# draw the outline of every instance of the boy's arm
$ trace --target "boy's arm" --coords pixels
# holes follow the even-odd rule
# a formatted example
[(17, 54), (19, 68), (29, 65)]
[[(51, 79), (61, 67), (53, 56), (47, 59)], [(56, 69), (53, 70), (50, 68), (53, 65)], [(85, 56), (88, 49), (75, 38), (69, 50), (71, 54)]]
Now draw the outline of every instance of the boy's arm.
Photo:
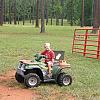
[(53, 51), (52, 53), (52, 62), (54, 62), (55, 57), (55, 53)]
[(54, 63), (54, 59), (52, 59), (53, 64)]
[(45, 51), (44, 51), (40, 53), (42, 54), (40, 55), (45, 55)]

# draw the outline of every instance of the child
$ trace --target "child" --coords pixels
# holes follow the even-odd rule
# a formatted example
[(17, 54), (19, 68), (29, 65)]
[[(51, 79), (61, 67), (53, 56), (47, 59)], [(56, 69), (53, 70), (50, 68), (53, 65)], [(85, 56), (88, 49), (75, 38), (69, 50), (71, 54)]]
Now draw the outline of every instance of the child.
[(45, 50), (40, 54), (47, 56), (47, 59), (46, 57), (45, 62), (48, 66), (48, 76), (50, 77), (52, 75), (51, 71), (51, 67), (52, 67), (54, 62), (55, 54), (51, 48), (50, 47), (50, 43), (45, 43), (44, 46)]

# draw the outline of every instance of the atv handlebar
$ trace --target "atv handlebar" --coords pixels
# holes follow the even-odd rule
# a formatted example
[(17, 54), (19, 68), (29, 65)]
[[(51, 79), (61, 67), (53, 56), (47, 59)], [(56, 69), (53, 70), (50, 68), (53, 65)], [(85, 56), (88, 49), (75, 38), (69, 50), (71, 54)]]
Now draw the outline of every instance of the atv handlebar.
[(37, 54), (34, 56), (36, 61), (39, 61), (43, 58), (45, 58), (46, 60), (47, 56), (39, 54)]

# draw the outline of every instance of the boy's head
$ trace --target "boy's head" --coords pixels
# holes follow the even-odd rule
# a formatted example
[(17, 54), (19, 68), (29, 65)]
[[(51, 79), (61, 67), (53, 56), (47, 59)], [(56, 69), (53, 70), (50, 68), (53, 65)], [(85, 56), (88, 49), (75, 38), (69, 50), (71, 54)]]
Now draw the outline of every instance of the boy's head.
[(46, 43), (45, 42), (44, 47), (46, 50), (50, 50), (50, 43)]

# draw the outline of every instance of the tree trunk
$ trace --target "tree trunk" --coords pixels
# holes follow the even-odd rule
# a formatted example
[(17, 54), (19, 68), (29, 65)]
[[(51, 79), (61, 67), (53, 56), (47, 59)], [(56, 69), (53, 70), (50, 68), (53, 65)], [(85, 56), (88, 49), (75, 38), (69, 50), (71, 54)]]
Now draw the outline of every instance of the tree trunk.
[[(93, 28), (99, 28), (100, 24), (100, 1), (98, 0), (94, 0), (93, 5)], [(96, 30), (94, 30), (93, 33), (96, 33)]]
[(32, 25), (34, 25), (34, 0), (33, 0), (32, 9)]
[(16, 21), (16, 0), (14, 0), (14, 6), (13, 4), (14, 8), (14, 24), (16, 25), (17, 24)]
[(31, 13), (30, 11), (29, 20), (30, 25), (32, 21), (31, 20)]
[(4, 25), (3, 24), (3, 0), (0, 0), (0, 26)]
[(73, 26), (73, 15), (74, 13), (73, 8), (74, 10), (73, 5), (73, 0), (71, 0), (71, 20), (70, 25)]
[(57, 15), (56, 16), (56, 25), (59, 25), (59, 19)]
[(6, 2), (7, 1), (3, 0), (4, 2), (4, 22), (6, 25)]
[(41, 33), (44, 33), (45, 31), (44, 18), (44, 0), (41, 0)]
[(52, 21), (52, 15), (51, 18), (51, 26), (53, 24)]
[[(29, 3), (30, 7), (29, 16), (28, 14), (29, 20), (30, 25), (32, 22), (32, 6), (34, 5), (30, 5), (34, 3), (30, 2)], [(32, 0), (32, 1), (33, 1), (34, 0)]]
[(36, 5), (36, 27), (39, 27), (39, 0), (37, 0)]
[(93, 28), (99, 28), (100, 22), (99, 24), (100, 13), (99, 15), (100, 7), (98, 6), (100, 6), (99, 2), (100, 4), (99, 0), (94, 0), (93, 9), (93, 20), (94, 18), (93, 24)]
[[(22, 21), (24, 26), (25, 24), (25, 20), (26, 16), (25, 15), (26, 11), (25, 10), (25, 4), (23, 4), (23, 10)], [(24, 3), (24, 0), (23, 1)]]
[(53, 23), (52, 24), (53, 19), (53, 8), (54, 0), (52, 0), (52, 6), (51, 17), (51, 26)]
[(9, 24), (12, 24), (11, 17), (11, 0), (9, 0)]
[(85, 26), (84, 25), (84, 0), (82, 0), (82, 16), (81, 27)]
[(65, 1), (61, 0), (61, 5), (62, 9), (61, 20), (61, 26), (63, 26), (63, 18), (64, 14), (63, 10), (64, 2)]
[(48, 2), (50, 1), (46, 0), (46, 26), (48, 23)]
[(61, 22), (61, 26), (63, 26), (63, 13), (62, 15)]
[(18, 25), (19, 23), (19, 13), (18, 15)]
[(23, 14), (23, 25), (25, 25), (25, 14)]
[(98, 2), (98, 21), (100, 27), (100, 0)]

